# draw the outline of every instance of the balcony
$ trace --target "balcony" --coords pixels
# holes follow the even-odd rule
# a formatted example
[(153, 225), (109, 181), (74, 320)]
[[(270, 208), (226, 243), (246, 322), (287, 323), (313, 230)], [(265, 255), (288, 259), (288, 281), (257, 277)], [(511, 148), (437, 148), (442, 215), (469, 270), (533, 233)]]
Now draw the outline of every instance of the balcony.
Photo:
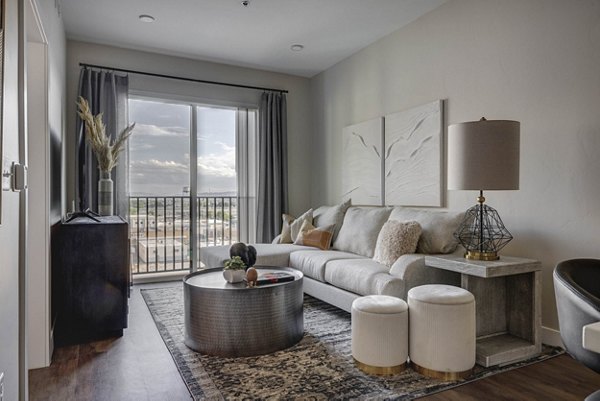
[[(196, 247), (198, 256), (200, 248), (221, 245), (229, 245), (239, 241), (238, 206), (237, 198), (229, 196), (201, 197), (196, 198), (194, 214), (192, 211), (192, 200), (190, 196), (129, 196), (130, 211), (131, 267), (133, 275), (141, 275), (149, 273), (165, 273), (189, 271), (192, 265), (193, 248)], [(199, 268), (203, 267), (198, 259), (197, 264)]]

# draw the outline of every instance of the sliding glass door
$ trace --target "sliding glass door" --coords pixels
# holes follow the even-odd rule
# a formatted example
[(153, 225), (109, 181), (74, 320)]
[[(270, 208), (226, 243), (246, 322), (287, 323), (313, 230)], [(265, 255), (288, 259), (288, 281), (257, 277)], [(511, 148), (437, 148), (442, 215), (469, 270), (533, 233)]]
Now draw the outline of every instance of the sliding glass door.
[(145, 98), (131, 98), (129, 104), (130, 121), (137, 124), (129, 143), (129, 159), (130, 211), (132, 267), (134, 274), (168, 272), (205, 267), (199, 261), (202, 248), (252, 240), (254, 216), (253, 196), (255, 160), (253, 143), (256, 130), (256, 111), (243, 108), (230, 108)]

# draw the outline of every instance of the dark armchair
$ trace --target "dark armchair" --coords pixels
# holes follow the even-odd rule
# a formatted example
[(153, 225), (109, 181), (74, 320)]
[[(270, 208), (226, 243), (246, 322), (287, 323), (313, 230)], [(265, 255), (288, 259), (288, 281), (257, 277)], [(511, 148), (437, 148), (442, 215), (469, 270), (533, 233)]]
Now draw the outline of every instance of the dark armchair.
[(600, 260), (592, 259), (574, 259), (559, 263), (554, 270), (554, 283), (561, 337), (567, 352), (574, 358), (600, 374), (600, 354), (584, 349), (582, 345), (582, 332), (583, 326), (600, 321)]
[[(592, 259), (573, 259), (559, 263), (554, 270), (554, 284), (558, 314), (561, 338), (567, 351), (572, 357), (600, 374), (600, 354), (583, 348), (583, 327), (593, 323), (600, 322), (600, 260)], [(587, 397), (584, 401), (600, 401), (600, 389)]]

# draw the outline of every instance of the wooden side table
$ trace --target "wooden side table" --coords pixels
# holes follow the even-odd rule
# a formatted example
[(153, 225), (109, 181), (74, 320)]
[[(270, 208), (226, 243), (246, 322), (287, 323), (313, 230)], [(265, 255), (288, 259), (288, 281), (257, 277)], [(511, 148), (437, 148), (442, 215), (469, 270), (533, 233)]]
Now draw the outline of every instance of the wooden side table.
[(473, 293), (476, 301), (476, 331), (477, 335), (476, 358), (477, 363), (486, 367), (518, 361), (538, 355), (541, 351), (541, 263), (537, 260), (502, 256), (498, 261), (481, 261), (469, 260), (456, 255), (445, 255), (441, 256), (425, 256), (425, 266), (461, 273), (461, 286)]

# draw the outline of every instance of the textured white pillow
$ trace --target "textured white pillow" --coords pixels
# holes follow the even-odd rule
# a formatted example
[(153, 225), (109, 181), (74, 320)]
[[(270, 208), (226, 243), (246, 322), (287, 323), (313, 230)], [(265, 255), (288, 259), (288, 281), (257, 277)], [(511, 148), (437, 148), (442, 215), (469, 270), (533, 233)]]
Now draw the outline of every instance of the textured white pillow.
[(313, 226), (320, 227), (334, 225), (334, 231), (332, 241), (335, 241), (343, 223), (345, 213), (351, 204), (351, 200), (347, 200), (341, 204), (333, 206), (322, 206), (313, 211)]
[(414, 221), (402, 222), (394, 220), (388, 220), (383, 226), (378, 236), (373, 259), (377, 262), (389, 267), (401, 256), (405, 254), (414, 253), (421, 234), (421, 227), (419, 223)]
[(459, 241), (452, 235), (457, 229), (464, 215), (464, 212), (453, 212), (415, 209), (404, 207), (395, 207), (392, 212), (389, 218), (390, 220), (407, 221), (418, 221), (422, 228), (422, 233), (417, 246), (417, 252), (425, 254), (440, 254), (452, 253), (456, 248)]
[(383, 207), (350, 207), (346, 212), (342, 226), (337, 238), (334, 243), (334, 248), (338, 250), (353, 253), (371, 258), (373, 256), (377, 238), (382, 226), (388, 219), (391, 209)]

